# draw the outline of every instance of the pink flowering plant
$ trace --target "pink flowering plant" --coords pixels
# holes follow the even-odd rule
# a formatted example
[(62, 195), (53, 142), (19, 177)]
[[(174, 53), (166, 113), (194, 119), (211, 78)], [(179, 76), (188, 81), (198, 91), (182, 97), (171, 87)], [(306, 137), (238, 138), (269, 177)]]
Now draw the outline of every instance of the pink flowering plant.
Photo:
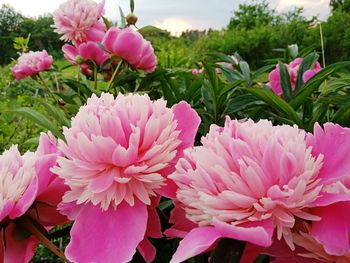
[[(287, 47), (285, 57), (257, 70), (236, 52), (229, 55), (219, 53), (204, 55), (202, 61), (187, 62), (185, 66), (165, 67), (173, 64), (159, 50), (153, 36), (165, 33), (152, 26), (137, 28), (138, 17), (134, 14), (134, 1), (130, 0), (130, 15), (121, 14), (121, 23), (112, 23), (105, 15), (105, 1), (83, 0), (67, 0), (54, 12), (52, 28), (62, 40), (62, 55), (69, 65), (62, 69), (54, 64), (53, 56), (44, 51), (28, 51), (24, 47), (11, 68), (13, 80), (22, 83), (33, 78), (40, 88), (32, 99), (41, 104), (34, 108), (14, 106), (7, 111), (27, 118), (48, 131), (25, 143), (7, 147), (0, 156), (0, 262), (24, 263), (37, 260), (34, 253), (46, 247), (54, 256), (40, 260), (85, 263), (164, 262), (239, 262), (344, 263), (350, 261), (349, 223), (350, 195), (350, 131), (348, 70), (350, 62), (340, 62), (327, 66), (317, 51), (303, 54), (295, 44)], [(32, 150), (23, 153), (29, 143)]]

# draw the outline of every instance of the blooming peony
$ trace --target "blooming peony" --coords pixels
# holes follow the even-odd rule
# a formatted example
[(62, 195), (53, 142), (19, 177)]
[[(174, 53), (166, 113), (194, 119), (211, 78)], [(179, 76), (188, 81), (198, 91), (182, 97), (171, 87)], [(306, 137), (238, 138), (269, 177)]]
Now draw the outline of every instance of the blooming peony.
[(149, 73), (154, 71), (156, 67), (157, 62), (155, 54), (150, 42), (145, 40), (141, 34), (132, 30), (131, 28), (120, 29), (116, 27), (111, 27), (107, 32), (102, 41), (102, 43), (108, 51), (117, 56), (123, 59), (128, 63), (134, 67), (134, 68), (144, 70)]
[(51, 135), (41, 134), (39, 147), (36, 153), (28, 152), (21, 156), (16, 146), (12, 146), (9, 150), (5, 151), (0, 157), (0, 230), (1, 234), (0, 239), (0, 262), (29, 262), (34, 254), (34, 250), (38, 242), (34, 236), (18, 238), (19, 228), (15, 220), (28, 217), (45, 227), (51, 227), (63, 223), (67, 221), (66, 217), (60, 214), (56, 208), (63, 194), (67, 189), (62, 180), (48, 170), (55, 164), (58, 153), (54, 139)]
[(54, 31), (62, 35), (61, 39), (67, 41), (71, 41), (75, 44), (79, 44), (83, 42), (92, 41), (101, 41), (102, 38), (106, 30), (105, 25), (98, 21), (104, 12), (104, 0), (99, 4), (93, 1), (89, 0), (69, 0), (60, 5), (58, 10), (54, 12), (53, 16), (54, 20)]
[(87, 62), (91, 61), (97, 63), (97, 65), (101, 66), (109, 59), (109, 55), (103, 50), (94, 42), (90, 41), (86, 43), (82, 43), (76, 47), (68, 44), (65, 44), (62, 48), (63, 53), (64, 51), (64, 57), (73, 64), (76, 65), (78, 61), (76, 60), (82, 60), (83, 62)]
[(35, 52), (31, 51), (27, 53), (24, 53), (18, 58), (17, 63), (11, 70), (13, 75), (15, 76), (17, 80), (23, 79), (24, 78), (38, 73), (47, 70), (51, 68), (53, 61), (53, 60), (52, 56), (48, 55), (47, 50), (42, 50), (44, 51), (39, 51)]
[[(269, 84), (272, 88), (273, 92), (279, 96), (281, 96), (283, 93), (280, 81), (280, 72), (279, 65), (277, 65), (275, 69), (270, 72), (269, 77)], [(296, 84), (299, 68), (302, 62), (303, 62), (303, 58), (297, 58), (293, 61), (289, 63), (291, 64), (287, 65), (286, 64), (289, 75), (292, 89), (294, 90)], [(321, 65), (317, 62), (312, 69), (310, 69), (304, 72), (303, 77), (303, 82), (305, 83), (310, 79), (322, 69)]]
[[(178, 161), (176, 172), (169, 176), (177, 185), (177, 210), (184, 210), (185, 217), (181, 219), (180, 212), (173, 213), (172, 217), (176, 217), (178, 223), (166, 232), (169, 236), (185, 236), (171, 262), (179, 262), (209, 249), (222, 237), (247, 241), (258, 246), (267, 247), (272, 244), (272, 236), (276, 233), (277, 240), (283, 238), (291, 249), (294, 249), (292, 229), (296, 226), (296, 219), (312, 222), (311, 234), (323, 244), (332, 253), (342, 253), (350, 249), (347, 237), (350, 215), (345, 216), (346, 204), (350, 197), (338, 192), (332, 192), (334, 185), (348, 175), (350, 160), (350, 130), (333, 124), (326, 124), (324, 130), (316, 124), (314, 134), (308, 134), (294, 126), (274, 126), (264, 119), (256, 123), (250, 120), (245, 122), (231, 121), (228, 117), (223, 128), (213, 125), (208, 135), (202, 139), (202, 146), (186, 150), (184, 157)], [(326, 215), (318, 210), (331, 209), (334, 204), (339, 206), (336, 213)], [(340, 222), (336, 225), (331, 225), (335, 218)], [(342, 241), (337, 243), (331, 236)], [(188, 221), (196, 224), (189, 227)], [(331, 235), (332, 231), (338, 235)]]
[(64, 195), (60, 210), (69, 216), (74, 222), (71, 232), (71, 240), (65, 252), (68, 259), (75, 262), (127, 262), (131, 260), (137, 248), (148, 262), (153, 260), (156, 251), (146, 237), (161, 237), (159, 220), (155, 208), (159, 201), (158, 193), (165, 194), (172, 185), (166, 185), (168, 174), (174, 171), (174, 164), (181, 155), (184, 149), (193, 145), (194, 139), (200, 120), (195, 111), (185, 102), (181, 102), (168, 109), (164, 100), (151, 101), (148, 95), (141, 95), (133, 94), (125, 95), (119, 94), (116, 99), (110, 94), (103, 93), (100, 98), (93, 95), (72, 120), (71, 128), (64, 128), (66, 143), (60, 141), (60, 148), (66, 156), (58, 159), (59, 166), (54, 168), (54, 172), (64, 179), (70, 190)]

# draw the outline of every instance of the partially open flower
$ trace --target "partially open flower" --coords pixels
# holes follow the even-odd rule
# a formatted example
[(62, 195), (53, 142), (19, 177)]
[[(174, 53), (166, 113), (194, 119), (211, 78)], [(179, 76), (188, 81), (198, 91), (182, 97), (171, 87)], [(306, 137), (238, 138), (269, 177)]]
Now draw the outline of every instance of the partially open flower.
[(101, 41), (102, 38), (106, 30), (105, 25), (98, 21), (104, 12), (104, 0), (99, 4), (91, 0), (69, 0), (60, 5), (58, 10), (54, 12), (53, 16), (54, 20), (54, 31), (62, 35), (61, 39), (67, 41), (71, 41), (75, 44), (79, 44), (83, 42), (92, 41)]
[(134, 68), (144, 70), (149, 73), (153, 72), (156, 68), (157, 60), (154, 51), (150, 42), (145, 40), (141, 34), (134, 31), (130, 28), (121, 29), (116, 27), (111, 27), (107, 32), (102, 41), (102, 42), (106, 49), (116, 56), (125, 60), (129, 64), (133, 66)]
[(16, 146), (12, 146), (9, 150), (5, 151), (0, 157), (0, 249), (0, 262), (29, 262), (34, 254), (34, 249), (38, 243), (37, 239), (33, 236), (25, 234), (22, 238), (18, 238), (19, 233), (24, 230), (16, 224), (19, 219), (25, 220), (29, 218), (44, 227), (52, 227), (67, 221), (66, 217), (60, 214), (57, 210), (57, 205), (61, 200), (63, 194), (67, 189), (62, 180), (50, 172), (50, 168), (55, 165), (58, 154), (54, 138), (50, 135), (42, 134), (40, 138), (40, 142), (39, 147), (36, 153), (31, 152), (21, 155)]
[(16, 78), (18, 80), (22, 79), (40, 72), (45, 71), (51, 68), (53, 61), (53, 60), (52, 56), (48, 55), (47, 50), (42, 50), (44, 51), (39, 51), (35, 52), (31, 51), (27, 53), (23, 53), (18, 59), (16, 65), (11, 69), (12, 73)]
[[(54, 170), (65, 182), (70, 188), (63, 198), (62, 210), (75, 220), (71, 233), (71, 241), (66, 250), (67, 257), (74, 262), (125, 262), (130, 261), (137, 247), (142, 252), (142, 247), (148, 242), (147, 237), (151, 231), (147, 225), (149, 220), (156, 222), (158, 217), (154, 209), (157, 204), (157, 193), (171, 187), (166, 185), (167, 175), (173, 171), (175, 162), (182, 155), (183, 149), (192, 146), (199, 123), (199, 118), (195, 111), (184, 101), (168, 109), (164, 100), (151, 101), (147, 95), (130, 94), (125, 96), (120, 93), (115, 100), (112, 94), (103, 93), (100, 98), (93, 95), (72, 120), (72, 127), (64, 129), (66, 143), (60, 142), (60, 148), (66, 155), (58, 160), (59, 165)], [(155, 256), (155, 251), (145, 259), (149, 261)]]

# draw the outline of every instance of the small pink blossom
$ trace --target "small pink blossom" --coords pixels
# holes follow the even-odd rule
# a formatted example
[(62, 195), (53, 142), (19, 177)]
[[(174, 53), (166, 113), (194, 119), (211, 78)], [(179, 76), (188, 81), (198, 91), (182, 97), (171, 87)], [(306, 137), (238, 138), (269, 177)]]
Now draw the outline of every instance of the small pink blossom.
[(23, 53), (18, 59), (16, 65), (11, 69), (12, 73), (16, 78), (18, 80), (22, 79), (29, 76), (36, 74), (40, 72), (45, 71), (51, 68), (53, 61), (53, 60), (52, 56), (48, 55), (47, 50), (42, 50), (44, 51), (39, 51), (35, 52), (31, 51), (27, 53)]
[[(270, 72), (269, 77), (269, 84), (271, 87), (274, 93), (279, 96), (282, 96), (283, 93), (280, 81), (280, 72), (279, 65), (277, 65), (275, 69)], [(296, 84), (299, 68), (302, 62), (303, 62), (303, 58), (296, 58), (296, 59), (292, 61), (289, 65), (286, 65), (289, 75), (291, 83), (292, 90), (294, 90)], [(310, 69), (304, 72), (303, 77), (303, 82), (305, 83), (322, 69), (321, 65), (317, 62), (312, 69)]]
[(101, 41), (102, 38), (106, 30), (105, 25), (98, 21), (104, 12), (104, 6), (105, 2), (104, 0), (99, 4), (91, 0), (69, 0), (60, 5), (58, 10), (54, 12), (53, 16), (54, 20), (54, 31), (62, 35), (61, 39), (67, 41), (72, 41), (74, 45), (89, 41)]
[(148, 95), (131, 94), (127, 95), (119, 94), (116, 99), (110, 94), (103, 93), (100, 98), (93, 95), (72, 120), (71, 128), (64, 128), (66, 143), (60, 141), (60, 148), (66, 156), (58, 159), (59, 166), (54, 168), (54, 172), (64, 179), (70, 190), (64, 195), (61, 210), (71, 218), (75, 220), (71, 233), (71, 240), (66, 249), (66, 256), (73, 262), (127, 262), (131, 260), (137, 248), (148, 262), (152, 261), (155, 255), (155, 250), (146, 237), (161, 237), (159, 218), (155, 209), (159, 201), (158, 193), (165, 194), (174, 186), (167, 184), (167, 175), (173, 171), (177, 159), (181, 157), (184, 149), (193, 145), (194, 139), (200, 120), (195, 111), (184, 101), (168, 109), (164, 100), (151, 101)]
[[(233, 121), (227, 118), (224, 128), (213, 125), (208, 135), (202, 139), (202, 146), (186, 150), (184, 157), (178, 161), (176, 172), (169, 176), (178, 186), (176, 193), (177, 201), (177, 209), (183, 209), (186, 217), (182, 220), (177, 211), (177, 224), (166, 232), (172, 236), (183, 236), (184, 232), (188, 232), (173, 257), (172, 262), (180, 262), (212, 248), (220, 238), (231, 238), (246, 241), (259, 246), (266, 247), (271, 246), (273, 234), (279, 240), (283, 238), (290, 248), (294, 249), (293, 230), (296, 225), (296, 219), (313, 223), (310, 232), (330, 253), (339, 254), (349, 250), (347, 235), (350, 224), (350, 216), (344, 216), (350, 196), (339, 192), (334, 193), (334, 184), (338, 184), (347, 176), (350, 165), (350, 130), (333, 124), (325, 124), (324, 130), (316, 124), (314, 134), (309, 134), (295, 126), (273, 126), (270, 122), (263, 120), (256, 123), (250, 120), (245, 122)], [(338, 217), (339, 224), (334, 225), (330, 224)], [(196, 224), (196, 227), (190, 226), (186, 220)], [(339, 241), (333, 240), (331, 233), (338, 233), (333, 237)], [(334, 214), (328, 212), (331, 210), (340, 212)], [(335, 204), (338, 209), (331, 209)]]
[[(35, 237), (31, 236), (27, 238), (20, 239), (16, 238), (17, 225), (14, 220), (24, 217), (28, 217), (45, 227), (49, 228), (63, 223), (67, 221), (66, 217), (60, 214), (56, 208), (63, 194), (68, 189), (63, 184), (63, 180), (59, 178), (48, 170), (55, 165), (57, 157), (59, 154), (54, 139), (51, 135), (43, 134), (40, 137), (40, 142), (39, 147), (36, 153), (28, 152), (23, 155), (20, 154), (16, 146), (12, 146), (9, 150), (5, 151), (0, 157), (0, 230), (1, 234), (0, 239), (0, 262), (29, 262), (34, 254), (34, 250), (38, 243)], [(2, 251), (5, 243), (5, 249)]]
[[(64, 57), (74, 65), (78, 64), (80, 62), (79, 65), (82, 62), (90, 62), (88, 61), (94, 62), (101, 67), (109, 58), (109, 55), (103, 50), (94, 42), (89, 41), (89, 42), (80, 44), (76, 47), (72, 45), (66, 44), (62, 47), (62, 51), (64, 52)], [(82, 60), (80, 61), (76, 61), (78, 60)]]
[(111, 27), (107, 32), (102, 41), (102, 42), (106, 49), (116, 56), (123, 59), (132, 66), (137, 69), (145, 70), (146, 72), (150, 73), (154, 71), (156, 67), (157, 61), (154, 51), (150, 42), (145, 40), (141, 34), (134, 31), (130, 28), (121, 29), (116, 27)]

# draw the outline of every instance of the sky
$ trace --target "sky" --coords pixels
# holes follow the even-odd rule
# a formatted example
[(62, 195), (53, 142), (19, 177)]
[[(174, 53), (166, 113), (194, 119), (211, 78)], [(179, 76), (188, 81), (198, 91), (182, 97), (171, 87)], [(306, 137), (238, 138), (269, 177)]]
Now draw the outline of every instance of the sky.
[[(219, 29), (227, 26), (233, 11), (237, 9), (240, 3), (249, 3), (249, 0), (154, 0), (135, 0), (135, 14), (139, 17), (138, 26), (141, 27), (147, 25), (154, 25), (169, 31), (176, 35), (187, 29), (209, 29), (207, 28)], [(328, 15), (330, 11), (328, 4), (330, 0), (270, 0), (270, 6), (280, 12), (287, 11), (296, 6), (301, 6), (305, 8), (304, 16), (309, 17), (316, 15), (321, 19), (325, 19)], [(27, 16), (34, 17), (45, 14), (54, 12), (64, 0), (0, 0), (0, 5), (7, 3), (11, 5), (18, 11)], [(112, 20), (119, 20), (119, 15), (118, 6), (121, 6), (125, 14), (129, 14), (129, 0), (106, 0), (105, 8), (106, 12), (106, 16)], [(98, 2), (103, 0), (94, 0)]]

